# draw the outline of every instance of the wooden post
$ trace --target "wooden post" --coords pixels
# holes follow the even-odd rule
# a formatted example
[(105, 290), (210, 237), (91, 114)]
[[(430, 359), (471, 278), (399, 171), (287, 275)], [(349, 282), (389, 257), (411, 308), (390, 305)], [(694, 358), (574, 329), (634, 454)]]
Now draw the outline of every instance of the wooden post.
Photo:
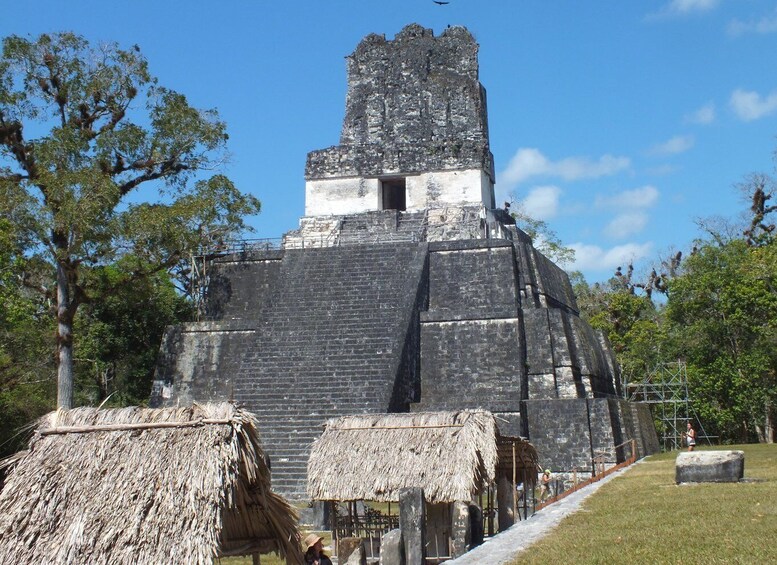
[(515, 440), (512, 443), (512, 480), (513, 502), (513, 517), (514, 521), (517, 513), (516, 480), (516, 455)]
[(490, 538), (495, 534), (494, 527), (494, 497), (493, 486), (489, 486), (487, 495), (488, 507), (488, 534)]
[(329, 501), (330, 506), (331, 522), (333, 545), (333, 551), (335, 556), (337, 556), (338, 538), (338, 520), (337, 505), (335, 501)]

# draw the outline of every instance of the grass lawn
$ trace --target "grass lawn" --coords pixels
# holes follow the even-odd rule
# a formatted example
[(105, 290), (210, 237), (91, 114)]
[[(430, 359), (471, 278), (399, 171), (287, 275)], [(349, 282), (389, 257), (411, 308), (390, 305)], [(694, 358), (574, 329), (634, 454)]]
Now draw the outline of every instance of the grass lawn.
[(678, 451), (651, 456), (605, 485), (585, 501), (578, 512), (562, 521), (551, 534), (519, 555), (512, 565), (528, 563), (546, 564), (593, 563), (609, 564), (620, 563), (751, 564), (777, 563), (777, 445), (745, 445), (706, 449), (737, 449), (745, 452), (745, 482), (716, 484), (674, 485), (675, 461)]

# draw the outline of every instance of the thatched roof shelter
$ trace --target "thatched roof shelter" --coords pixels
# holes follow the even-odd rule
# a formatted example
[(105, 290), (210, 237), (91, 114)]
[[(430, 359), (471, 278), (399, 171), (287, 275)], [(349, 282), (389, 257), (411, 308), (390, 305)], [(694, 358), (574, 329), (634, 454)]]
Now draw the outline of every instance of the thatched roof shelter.
[(396, 501), (403, 487), (423, 487), (427, 502), (468, 501), (495, 478), (499, 456), (497, 442), (499, 434), (494, 416), (487, 411), (462, 411), (349, 416), (328, 421), (322, 435), (313, 445), (308, 464), (308, 495), (315, 500), (355, 500)]
[(264, 457), (254, 416), (226, 402), (181, 408), (153, 409), (136, 408), (108, 409), (80, 408), (50, 413), (41, 420), (27, 450), (2, 463), (9, 470), (0, 498), (0, 563), (100, 564), (105, 563), (134, 565), (168, 563), (211, 564), (216, 556), (277, 551), (291, 563), (301, 562), (296, 514), (286, 501), (270, 491), (270, 473)]

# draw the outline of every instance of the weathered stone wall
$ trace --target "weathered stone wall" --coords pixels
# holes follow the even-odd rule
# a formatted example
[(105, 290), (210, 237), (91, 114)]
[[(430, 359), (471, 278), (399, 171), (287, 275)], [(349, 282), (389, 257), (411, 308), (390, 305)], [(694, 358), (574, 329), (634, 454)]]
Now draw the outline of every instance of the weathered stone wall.
[(644, 403), (630, 402), (625, 405), (623, 410), (630, 410), (632, 417), (632, 425), (631, 436), (637, 440), (638, 444), (638, 452), (640, 456), (646, 456), (660, 451), (660, 446), (649, 404)]
[(276, 282), (280, 268), (282, 251), (267, 251), (232, 255), (215, 260), (208, 265), (209, 282), (207, 296), (207, 318), (211, 320), (241, 320), (258, 318), (267, 294)]
[(554, 472), (568, 472), (574, 469), (584, 472), (591, 472), (593, 457), (603, 453), (608, 464), (625, 461), (631, 454), (631, 448), (622, 444), (635, 439), (638, 458), (661, 451), (648, 405), (611, 397), (605, 398), (542, 400), (526, 400), (521, 405), (528, 428), (528, 438), (537, 449), (542, 466), (552, 468)]
[(606, 357), (610, 352), (602, 347), (602, 340), (587, 323), (575, 315), (557, 308), (524, 308), (523, 313), (526, 334), (529, 398), (547, 397), (572, 398), (614, 395), (614, 362)]
[[(348, 88), (345, 117), (340, 141), (342, 145), (376, 144), (385, 146), (447, 140), (458, 143), (473, 142), (487, 145), (488, 135), (485, 93), (478, 79), (478, 45), (470, 33), (463, 27), (448, 28), (437, 38), (431, 30), (413, 23), (400, 31), (392, 41), (374, 34), (366, 37), (348, 58)], [(434, 170), (427, 166), (420, 170)]]
[(231, 321), (191, 323), (170, 327), (166, 330), (160, 349), (150, 400), (151, 407), (182, 405), (189, 404), (194, 401), (221, 401), (234, 399), (234, 377), (238, 370), (243, 349), (256, 339), (255, 323)]
[(632, 438), (628, 430), (627, 422), (623, 422), (623, 414), (620, 399), (610, 398), (589, 398), (588, 403), (592, 446), (592, 450), (595, 455), (606, 454), (606, 462), (623, 462), (630, 454), (629, 449), (617, 448), (625, 441)]
[(568, 277), (565, 271), (556, 265), (533, 247), (530, 239), (526, 235), (526, 239), (521, 238), (516, 244), (516, 249), (519, 256), (520, 270), (522, 275), (521, 284), (522, 295), (528, 300), (525, 306), (533, 304), (538, 307), (549, 307), (560, 308), (571, 312), (578, 313), (577, 303)]
[[(569, 309), (536, 307), (538, 301), (522, 295), (522, 242), (481, 239), (430, 243), (388, 243), (297, 249), (247, 256), (244, 266), (228, 262), (212, 266), (220, 312), (227, 320), (186, 325), (170, 331), (162, 348), (155, 386), (156, 404), (230, 398), (242, 403), (258, 415), (273, 464), (275, 485), (281, 492), (299, 497), (303, 494), (307, 451), (327, 417), (368, 412), (485, 408), (499, 415), (502, 432), (536, 438), (543, 457), (550, 452), (554, 467), (582, 468), (593, 451), (610, 448), (634, 436), (643, 455), (659, 449), (649, 412), (611, 399), (614, 363), (597, 335)], [(403, 214), (383, 212), (346, 220), (340, 232), (358, 242), (359, 233), (395, 229)], [(535, 271), (532, 293), (541, 287), (563, 292), (564, 285), (545, 283)]]
[(525, 371), (523, 343), (515, 280), (515, 260), (511, 242), (503, 240), (470, 240), (464, 241), (430, 243), (429, 265), (429, 310), (421, 313), (421, 369), (422, 379), (421, 402), (413, 410), (444, 410), (466, 408), (482, 408), (500, 414), (502, 432), (520, 435), (521, 430), (518, 403), (521, 397)]
[[(492, 206), (492, 180), (479, 168), (456, 170), (439, 170), (426, 173), (410, 174), (404, 173), (406, 163), (389, 164), (384, 160), (377, 163), (375, 167), (353, 172), (377, 176), (370, 178), (353, 176), (346, 179), (338, 176), (308, 180), (305, 189), (305, 213), (309, 216), (356, 214), (381, 209), (381, 182), (377, 175), (395, 174), (404, 178), (406, 185), (406, 211), (418, 211), (436, 207), (481, 204)], [(408, 147), (408, 154), (417, 159), (419, 154)], [(341, 164), (341, 156), (335, 156), (332, 166)], [(349, 159), (348, 155), (344, 154), (343, 159)]]
[(548, 400), (525, 400), (520, 405), (528, 426), (528, 438), (537, 450), (542, 467), (551, 469), (554, 473), (569, 472), (575, 469), (582, 472), (591, 472), (593, 456), (587, 399), (550, 399)]
[(406, 178), (407, 210), (416, 210), (454, 205), (482, 204), (494, 207), (494, 164), (488, 141), (486, 94), (478, 79), (477, 43), (466, 29), (458, 27), (448, 28), (437, 38), (430, 29), (414, 24), (406, 27), (392, 40), (376, 35), (367, 36), (348, 58), (348, 87), (345, 116), (339, 146), (309, 152), (306, 165), (306, 215), (350, 214), (381, 208), (379, 179), (393, 176)]
[(335, 146), (310, 152), (307, 157), (305, 174), (308, 181), (316, 179), (362, 177), (375, 177), (392, 175), (415, 174), (425, 171), (484, 170), (493, 184), (493, 157), (489, 150), (478, 143), (472, 142), (447, 143), (440, 141), (433, 146), (425, 149), (417, 144), (398, 144), (388, 148), (376, 145), (350, 146)]
[(414, 410), (448, 410), (468, 408), (483, 408), (495, 412), (517, 412), (521, 393), (521, 380), (523, 372), (522, 348), (520, 342), (520, 327), (517, 318), (422, 323), (421, 342), (421, 402)]
[(515, 286), (515, 268), (512, 244), (505, 240), (471, 240), (465, 241), (430, 243), (430, 312), (436, 315), (454, 317), (470, 316), (481, 317), (516, 317), (518, 308), (518, 298)]

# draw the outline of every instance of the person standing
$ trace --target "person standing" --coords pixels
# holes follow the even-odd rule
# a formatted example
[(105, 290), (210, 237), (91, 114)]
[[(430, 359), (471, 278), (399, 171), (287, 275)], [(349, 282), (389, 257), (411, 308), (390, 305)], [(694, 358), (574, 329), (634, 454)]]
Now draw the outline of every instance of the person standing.
[(311, 532), (304, 540), (303, 544), (306, 550), (304, 557), (304, 563), (307, 565), (332, 565), (332, 562), (329, 557), (324, 554), (323, 549), (323, 538)]
[(544, 502), (546, 498), (550, 498), (551, 493), (550, 492), (551, 473), (549, 469), (545, 469), (545, 470), (540, 480), (540, 503)]
[(690, 421), (687, 423), (686, 440), (689, 452), (694, 450), (696, 443), (696, 433)]

